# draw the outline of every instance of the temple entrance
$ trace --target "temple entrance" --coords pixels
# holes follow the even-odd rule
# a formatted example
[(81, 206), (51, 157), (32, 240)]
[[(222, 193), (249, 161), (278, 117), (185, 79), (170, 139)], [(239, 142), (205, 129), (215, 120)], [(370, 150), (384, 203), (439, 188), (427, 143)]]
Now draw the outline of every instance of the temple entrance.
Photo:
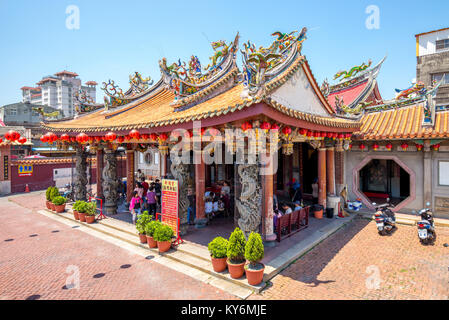
[(301, 143), (300, 145), (302, 149), (302, 168), (303, 174), (301, 183), (303, 190), (303, 194), (310, 198), (312, 195), (313, 190), (312, 189), (312, 185), (318, 177), (318, 153), (316, 149), (312, 148), (309, 144), (305, 143)]
[(391, 203), (396, 206), (401, 202), (410, 196), (410, 175), (399, 165), (394, 160), (380, 159), (373, 159), (362, 168), (359, 172), (359, 179), (360, 183), (359, 188), (371, 202), (382, 203), (386, 202), (386, 198), (390, 198)]

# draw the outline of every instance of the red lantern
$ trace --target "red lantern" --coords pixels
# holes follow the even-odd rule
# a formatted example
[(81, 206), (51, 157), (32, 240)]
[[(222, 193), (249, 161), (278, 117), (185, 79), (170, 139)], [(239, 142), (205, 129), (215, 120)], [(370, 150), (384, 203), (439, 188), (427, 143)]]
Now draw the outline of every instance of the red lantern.
[(0, 144), (3, 143), (3, 139), (1, 137), (0, 140)]
[(288, 136), (292, 131), (292, 129), (288, 126), (287, 126), (282, 129), (282, 133), (288, 137)]
[(70, 137), (70, 141), (72, 142), (76, 142), (77, 141), (76, 137)]
[(241, 127), (244, 132), (250, 129), (252, 129), (252, 124), (249, 122), (247, 121), (243, 123)]
[(280, 129), (279, 125), (278, 125), (275, 123), (271, 125), (271, 130), (278, 131)]
[(403, 151), (406, 151), (408, 147), (408, 144), (405, 142), (401, 144), (401, 147)]
[(309, 138), (313, 136), (313, 132), (312, 131), (308, 131), (306, 135), (308, 136), (306, 137), (310, 137)]
[(125, 140), (127, 141), (129, 141), (133, 138), (129, 135), (125, 135)]
[(154, 133), (151, 133), (150, 135), (150, 139), (154, 141), (156, 141), (158, 139), (158, 135)]
[(60, 136), (60, 140), (64, 142), (66, 142), (70, 141), (70, 138), (68, 134), (63, 134)]
[(271, 124), (268, 122), (264, 121), (260, 126), (261, 130), (262, 129), (266, 134), (271, 127)]
[[(46, 143), (47, 142), (47, 138), (46, 135), (42, 135), (40, 138), (40, 139), (42, 143)], [(5, 135), (5, 139), (8, 139), (6, 137), (6, 133)]]
[(87, 143), (87, 142), (89, 139), (88, 135), (85, 134), (85, 133), (82, 133), (78, 134), (76, 138), (77, 142), (83, 144), (83, 143)]
[(422, 150), (424, 146), (421, 144), (416, 144), (417, 151), (421, 151)]
[(375, 143), (373, 145), (373, 150), (376, 151), (378, 150), (379, 146), (379, 144)]
[(209, 128), (208, 131), (210, 135), (214, 137), (219, 135), (220, 133), (220, 131), (218, 129), (214, 128)]
[(349, 146), (349, 150), (352, 150), (353, 145), (351, 144), (349, 144), (348, 148)]
[(389, 143), (386, 145), (386, 149), (389, 151), (391, 151), (392, 147), (392, 145), (393, 144)]
[(362, 151), (366, 148), (365, 144), (360, 144), (362, 145), (359, 145), (360, 150), (362, 150)]
[(304, 136), (307, 134), (307, 129), (301, 128), (299, 131), (300, 134)]
[(313, 135), (314, 138), (319, 138), (320, 136), (320, 132), (314, 132)]
[(20, 138), (20, 134), (17, 132), (13, 130), (9, 130), (11, 131), (8, 131), (5, 135), (6, 140), (12, 141), (16, 141)]
[(168, 138), (167, 134), (166, 133), (162, 133), (161, 135), (160, 133), (159, 139), (163, 142), (167, 140)]
[(345, 135), (343, 134), (338, 134), (338, 138), (339, 140), (343, 140), (345, 137)]
[(134, 129), (131, 132), (130, 130), (129, 136), (132, 138), (137, 140), (140, 139), (140, 135), (139, 131), (138, 131)]
[(117, 140), (119, 143), (123, 143), (125, 139), (123, 136), (119, 136), (118, 138), (117, 136)]
[(18, 142), (23, 145), (23, 144), (27, 142), (27, 139), (24, 137), (20, 137), (22, 138), (19, 138)]
[(149, 140), (150, 136), (149, 134), (142, 134), (142, 139), (145, 140)]
[(117, 136), (114, 132), (108, 132), (105, 136), (106, 141), (110, 141), (111, 142), (115, 140), (116, 140)]
[(438, 151), (440, 147), (440, 146), (439, 142), (438, 144), (436, 144), (432, 146), (435, 151)]
[(345, 139), (349, 140), (351, 138), (352, 134), (351, 133), (347, 133), (346, 135), (345, 133)]
[(95, 141), (100, 142), (103, 140), (103, 137), (100, 136), (96, 136), (94, 137)]
[(57, 140), (59, 138), (56, 136), (57, 135), (51, 132), (47, 132), (49, 133), (46, 133), (44, 137), (45, 137), (46, 141), (46, 142), (51, 144)]

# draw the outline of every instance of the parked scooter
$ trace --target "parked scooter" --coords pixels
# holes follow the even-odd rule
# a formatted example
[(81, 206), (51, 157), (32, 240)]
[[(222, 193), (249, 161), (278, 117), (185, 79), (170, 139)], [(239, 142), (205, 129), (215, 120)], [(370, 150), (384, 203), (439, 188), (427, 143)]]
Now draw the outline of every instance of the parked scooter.
[(73, 195), (72, 188), (71, 184), (66, 184), (63, 190), (59, 190), (60, 195), (68, 199), (73, 201)]
[(436, 239), (436, 235), (434, 223), (433, 215), (432, 211), (428, 208), (430, 205), (429, 201), (427, 204), (426, 202), (427, 208), (422, 209), (419, 213), (421, 217), (421, 222), (420, 220), (417, 224), (418, 230), (418, 236), (422, 244), (428, 244), (433, 243)]
[(375, 219), (379, 234), (382, 235), (391, 234), (392, 230), (396, 228), (396, 220), (394, 212), (392, 211), (393, 207), (390, 203), (390, 199), (388, 198), (386, 203), (381, 205), (373, 204), (376, 208)]

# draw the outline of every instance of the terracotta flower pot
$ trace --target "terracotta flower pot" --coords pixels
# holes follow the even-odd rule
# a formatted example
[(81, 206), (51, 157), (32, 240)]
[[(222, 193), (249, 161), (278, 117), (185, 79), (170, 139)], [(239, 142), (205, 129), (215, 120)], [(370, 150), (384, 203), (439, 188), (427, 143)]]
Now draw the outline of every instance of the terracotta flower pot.
[(323, 210), (318, 210), (320, 211), (315, 211), (314, 213), (314, 217), (317, 219), (322, 219), (323, 217)]
[(79, 221), (84, 222), (86, 222), (86, 214), (84, 213), (80, 213), (79, 211), (78, 215), (79, 217)]
[(166, 252), (170, 249), (171, 245), (171, 241), (157, 241), (157, 246), (160, 253)]
[(140, 234), (139, 232), (139, 235), (140, 243), (144, 244), (147, 243), (147, 238), (145, 234)]
[(88, 222), (86, 223), (91, 224), (95, 222), (95, 215), (85, 215), (85, 222)]
[(79, 215), (77, 211), (75, 210), (73, 210), (73, 213), (75, 220), (79, 220)]
[(51, 210), (51, 201), (48, 201), (47, 199), (46, 204), (47, 209)]
[(213, 269), (216, 272), (221, 272), (227, 269), (227, 258), (217, 258), (211, 257), (211, 258)]
[(239, 264), (234, 264), (229, 261), (229, 260), (227, 261), (228, 269), (230, 274), (233, 279), (238, 279), (242, 277), (245, 272), (245, 267), (244, 269), (245, 263), (246, 262), (243, 262)]
[(249, 264), (245, 269), (246, 277), (249, 284), (255, 286), (259, 284), (263, 281), (263, 278), (265, 266), (262, 264), (260, 265), (264, 266), (259, 270), (256, 270), (250, 269)]
[(50, 209), (53, 211), (57, 210), (55, 208), (55, 204), (51, 203), (50, 204)]
[(62, 204), (64, 205), (55, 205), (55, 209), (56, 213), (63, 213), (65, 210), (66, 204)]
[(158, 246), (157, 242), (153, 239), (154, 238), (150, 236), (146, 236), (147, 240), (147, 241), (149, 248), (157, 248)]

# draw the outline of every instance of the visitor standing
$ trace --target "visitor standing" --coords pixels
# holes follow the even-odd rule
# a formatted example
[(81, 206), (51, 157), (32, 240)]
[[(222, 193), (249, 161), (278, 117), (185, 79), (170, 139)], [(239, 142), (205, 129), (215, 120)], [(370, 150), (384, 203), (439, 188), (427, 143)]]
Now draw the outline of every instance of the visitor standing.
[(149, 210), (149, 214), (155, 216), (156, 214), (157, 198), (154, 187), (150, 187), (149, 191), (147, 193), (147, 201)]
[(134, 225), (135, 223), (137, 218), (138, 217), (136, 216), (141, 214), (142, 201), (142, 198), (138, 196), (138, 195), (137, 191), (134, 191), (133, 194), (130, 204), (130, 205), (129, 209), (132, 215), (132, 221)]

